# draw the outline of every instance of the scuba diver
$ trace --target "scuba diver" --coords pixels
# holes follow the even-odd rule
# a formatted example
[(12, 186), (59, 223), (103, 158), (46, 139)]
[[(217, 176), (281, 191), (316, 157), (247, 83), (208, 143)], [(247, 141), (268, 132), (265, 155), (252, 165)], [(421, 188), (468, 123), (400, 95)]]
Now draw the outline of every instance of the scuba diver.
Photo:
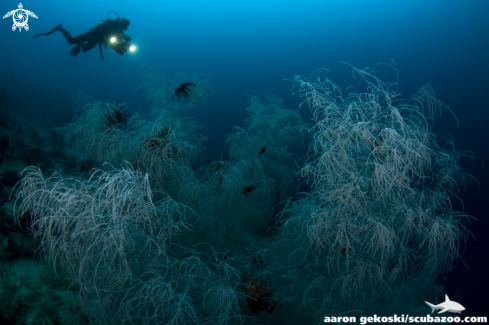
[[(107, 14), (107, 20), (93, 28), (89, 31), (73, 38), (68, 31), (63, 28), (61, 24), (58, 25), (49, 32), (37, 34), (33, 38), (40, 36), (47, 36), (57, 31), (61, 32), (68, 42), (70, 44), (77, 44), (70, 52), (70, 55), (77, 56), (82, 49), (84, 53), (94, 48), (98, 44), (102, 61), (104, 59), (102, 49), (102, 44), (107, 50), (107, 46), (109, 46), (122, 56), (129, 48), (131, 39), (128, 35), (124, 34), (130, 24), (130, 20), (123, 18), (121, 19), (115, 11), (109, 11)], [(116, 19), (109, 19), (108, 17), (111, 12), (115, 13), (118, 18)]]

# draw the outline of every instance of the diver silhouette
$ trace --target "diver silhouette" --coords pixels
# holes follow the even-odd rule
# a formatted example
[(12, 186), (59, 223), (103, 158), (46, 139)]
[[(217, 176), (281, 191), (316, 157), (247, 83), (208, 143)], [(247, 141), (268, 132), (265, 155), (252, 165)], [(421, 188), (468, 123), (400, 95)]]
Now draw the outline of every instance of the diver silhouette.
[[(121, 19), (117, 13), (113, 11), (109, 11), (107, 14), (107, 19), (89, 31), (73, 38), (70, 33), (59, 24), (50, 31), (46, 33), (41, 33), (32, 37), (47, 36), (57, 31), (61, 32), (69, 44), (77, 44), (70, 52), (70, 55), (77, 56), (82, 49), (84, 53), (94, 48), (98, 43), (100, 52), (101, 59), (104, 60), (102, 49), (102, 44), (107, 50), (107, 46), (109, 46), (122, 56), (130, 46), (131, 38), (127, 35), (124, 34), (130, 24), (130, 20), (123, 18)], [(118, 19), (108, 19), (109, 12), (113, 12), (117, 15)]]

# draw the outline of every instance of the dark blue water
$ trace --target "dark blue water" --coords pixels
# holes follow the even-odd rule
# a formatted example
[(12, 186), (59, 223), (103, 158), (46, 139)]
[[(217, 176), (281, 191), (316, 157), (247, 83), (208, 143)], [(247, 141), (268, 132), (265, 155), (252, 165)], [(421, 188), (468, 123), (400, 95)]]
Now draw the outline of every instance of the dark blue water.
[[(10, 106), (17, 114), (52, 121), (56, 124), (71, 121), (74, 111), (70, 98), (82, 88), (87, 95), (103, 100), (127, 102), (131, 110), (143, 109), (148, 106), (141, 90), (134, 90), (141, 84), (140, 69), (143, 63), (161, 65), (171, 78), (180, 67), (187, 66), (194, 72), (212, 76), (211, 81), (215, 94), (200, 110), (200, 122), (209, 129), (206, 145), (209, 157), (228, 154), (223, 139), (231, 130), (230, 126), (242, 126), (247, 116), (246, 101), (251, 93), (259, 95), (272, 92), (285, 100), (285, 108), (296, 108), (301, 100), (290, 92), (291, 82), (283, 81), (298, 75), (307, 76), (317, 68), (326, 68), (331, 71), (328, 77), (343, 88), (356, 82), (351, 78), (351, 69), (340, 61), (362, 68), (380, 62), (396, 63), (400, 72), (400, 91), (407, 99), (422, 85), (431, 82), (439, 98), (450, 107), (458, 118), (460, 127), (448, 110), (435, 119), (435, 132), (445, 135), (454, 134), (458, 147), (475, 152), (475, 160), (460, 162), (466, 171), (474, 175), (481, 183), (461, 192), (466, 213), (479, 219), (468, 226), (478, 240), (470, 238), (465, 248), (464, 260), (470, 270), (461, 262), (447, 277), (445, 284), (449, 295), (460, 297), (468, 315), (487, 315), (486, 303), (489, 286), (487, 279), (489, 239), (488, 203), (489, 199), (489, 175), (482, 162), (489, 164), (489, 100), (487, 95), (489, 86), (489, 2), (483, 0), (463, 1), (399, 1), (235, 1), (63, 1), (23, 1), (24, 8), (35, 13), (39, 19), (28, 17), (29, 31), (11, 31), (12, 18), (2, 19), (0, 27), (0, 86), (6, 84)], [(74, 57), (69, 55), (72, 45), (68, 45), (60, 33), (34, 39), (33, 35), (48, 31), (59, 23), (74, 36), (86, 32), (104, 19), (109, 10), (120, 10), (131, 23), (127, 31), (137, 48), (136, 53), (120, 56), (112, 50), (104, 50), (105, 61), (101, 60), (97, 48)], [(18, 7), (18, 2), (3, 0), (0, 5), (2, 15)], [(394, 73), (379, 76), (385, 80), (392, 80)], [(301, 114), (307, 119), (311, 115), (304, 109)]]

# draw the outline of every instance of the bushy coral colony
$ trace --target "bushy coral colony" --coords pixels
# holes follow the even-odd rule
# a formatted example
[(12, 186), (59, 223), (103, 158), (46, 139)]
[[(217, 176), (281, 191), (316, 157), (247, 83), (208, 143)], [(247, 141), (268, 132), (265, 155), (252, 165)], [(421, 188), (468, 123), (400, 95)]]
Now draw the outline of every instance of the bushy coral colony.
[(204, 153), (204, 129), (197, 120), (197, 107), (213, 93), (207, 78), (182, 69), (173, 80), (167, 79), (162, 68), (144, 65), (142, 71), (143, 89), (151, 105), (145, 113), (131, 113), (129, 103), (96, 100), (81, 93), (73, 98), (77, 111), (73, 122), (56, 130), (63, 141), (66, 158), (77, 171), (65, 168), (48, 175), (36, 167), (28, 167), (16, 187), (18, 220), (28, 220), (41, 252), (61, 276), (72, 279), (82, 309), (91, 323), (98, 324), (317, 324), (327, 315), (359, 315), (398, 312), (426, 315), (424, 301), (437, 301), (434, 297), (442, 288), (436, 281), (459, 257), (459, 247), (469, 234), (463, 223), (469, 216), (453, 209), (450, 200), (456, 198), (457, 187), (473, 179), (459, 167), (459, 159), (467, 154), (456, 149), (452, 140), (441, 146), (431, 131), (435, 111), (447, 109), (428, 83), (406, 101), (400, 99), (397, 83), (383, 83), (375, 69), (352, 69), (362, 89), (348, 88), (346, 95), (319, 69), (308, 79), (296, 75), (292, 88), (303, 100), (301, 106), (312, 111), (314, 125), (305, 125), (298, 110), (285, 109), (283, 101), (272, 94), (251, 97), (248, 104), (249, 117), (243, 128), (236, 127), (226, 140), (230, 153), (229, 161), (219, 157), (207, 160)]

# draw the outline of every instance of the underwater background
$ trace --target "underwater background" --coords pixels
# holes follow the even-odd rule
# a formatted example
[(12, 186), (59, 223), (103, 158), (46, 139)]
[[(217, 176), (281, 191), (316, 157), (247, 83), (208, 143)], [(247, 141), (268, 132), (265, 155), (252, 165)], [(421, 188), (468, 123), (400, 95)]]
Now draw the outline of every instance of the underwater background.
[[(23, 8), (38, 15), (28, 19), (29, 30), (12, 31), (12, 17), (4, 18), (0, 27), (0, 136), (2, 187), (2, 272), (0, 316), (5, 324), (43, 323), (203, 324), (322, 324), (324, 316), (425, 315), (432, 311), (425, 303), (442, 304), (445, 294), (465, 307), (462, 316), (488, 316), (487, 301), (489, 176), (484, 166), (489, 160), (488, 106), (489, 8), (488, 1), (233, 1), (43, 1), (22, 2)], [(120, 55), (108, 48), (102, 61), (97, 48), (77, 56), (68, 55), (72, 48), (60, 33), (34, 38), (60, 24), (75, 37), (107, 19), (109, 10), (130, 20), (128, 31), (137, 51)], [(190, 81), (189, 98), (177, 98), (173, 90)], [(19, 6), (16, 1), (1, 1), (2, 16)], [(399, 115), (392, 115), (391, 106), (399, 107)]]

